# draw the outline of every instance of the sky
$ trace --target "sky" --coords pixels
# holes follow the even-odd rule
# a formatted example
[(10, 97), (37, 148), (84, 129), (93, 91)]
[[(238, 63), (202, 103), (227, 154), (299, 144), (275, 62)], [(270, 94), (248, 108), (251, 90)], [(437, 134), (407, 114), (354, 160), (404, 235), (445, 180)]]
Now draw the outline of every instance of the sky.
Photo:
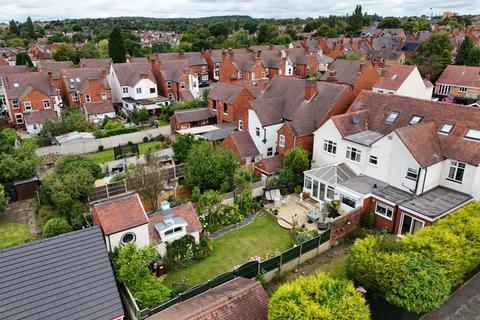
[(200, 0), (136, 0), (132, 1), (118, 0), (23, 0), (0, 0), (0, 22), (6, 22), (12, 19), (23, 21), (29, 16), (34, 20), (49, 20), (71, 18), (85, 18), (131, 16), (138, 16), (162, 18), (183, 17), (199, 17), (225, 15), (249, 15), (256, 18), (274, 18), (315, 17), (333, 14), (338, 15), (351, 14), (356, 4), (362, 4), (363, 12), (374, 13), (384, 16), (397, 16), (430, 15), (430, 7), (434, 14), (440, 14), (445, 11), (454, 11), (461, 14), (480, 13), (480, 0), (362, 0), (306, 0)]

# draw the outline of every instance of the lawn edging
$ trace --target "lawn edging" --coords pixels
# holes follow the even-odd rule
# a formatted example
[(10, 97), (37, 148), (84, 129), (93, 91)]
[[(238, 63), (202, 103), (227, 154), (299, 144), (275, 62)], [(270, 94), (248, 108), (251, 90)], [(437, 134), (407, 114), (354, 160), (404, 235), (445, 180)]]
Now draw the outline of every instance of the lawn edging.
[(207, 236), (211, 239), (214, 239), (227, 233), (231, 231), (239, 229), (252, 223), (259, 214), (266, 211), (260, 210), (250, 215), (239, 223), (233, 224), (222, 229), (216, 231), (212, 233)]

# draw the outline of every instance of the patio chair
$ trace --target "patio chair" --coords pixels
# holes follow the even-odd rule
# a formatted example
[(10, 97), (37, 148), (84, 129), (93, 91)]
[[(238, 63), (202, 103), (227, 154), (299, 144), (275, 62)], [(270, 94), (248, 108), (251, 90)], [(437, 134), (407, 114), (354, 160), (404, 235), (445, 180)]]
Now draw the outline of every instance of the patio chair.
[(272, 197), (270, 191), (266, 191), (265, 193), (265, 197), (267, 201), (272, 201)]

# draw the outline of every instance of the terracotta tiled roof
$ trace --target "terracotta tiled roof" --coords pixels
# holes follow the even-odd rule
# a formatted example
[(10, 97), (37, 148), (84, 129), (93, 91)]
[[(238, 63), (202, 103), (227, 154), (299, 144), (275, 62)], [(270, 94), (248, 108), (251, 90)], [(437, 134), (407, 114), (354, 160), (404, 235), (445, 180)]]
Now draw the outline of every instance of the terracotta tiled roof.
[[(353, 85), (358, 77), (360, 73), (361, 64), (365, 64), (369, 62), (358, 60), (351, 60), (339, 59), (335, 60), (329, 68), (329, 70), (333, 70), (336, 71), (336, 78), (338, 83)], [(320, 79), (327, 82), (329, 76), (329, 72), (326, 72)]]
[(26, 112), (24, 113), (24, 117), (26, 124), (40, 124), (44, 122), (46, 120), (55, 120), (58, 118), (56, 112), (52, 109), (42, 109), (44, 110), (39, 110), (30, 112)]
[(163, 62), (173, 60), (185, 60), (187, 61), (189, 66), (202, 65), (207, 65), (207, 63), (200, 52), (182, 52), (180, 53), (162, 53), (154, 54), (153, 56), (157, 59), (163, 63)]
[(287, 122), (285, 125), (289, 127), (294, 135), (294, 136), (299, 137), (301, 137), (313, 134), (313, 133), (315, 129), (315, 121), (311, 120), (298, 120), (300, 121)]
[(101, 68), (108, 71), (110, 66), (113, 62), (111, 58), (101, 58), (97, 59), (91, 58), (93, 59), (80, 59), (80, 67), (83, 68)]
[(255, 168), (270, 175), (276, 174), (283, 164), (283, 155), (279, 154), (273, 157), (265, 158), (255, 164)]
[(17, 66), (18, 65), (12, 66), (6, 65), (8, 66), (0, 66), (0, 76), (1, 76), (13, 73), (26, 73), (31, 71), (25, 65), (21, 65)]
[(52, 79), (57, 80), (59, 80), (61, 77), (60, 71), (63, 69), (69, 69), (74, 67), (73, 62), (69, 61), (39, 61), (37, 64), (39, 71), (50, 72), (52, 72)]
[(415, 66), (394, 64), (394, 65), (389, 66), (386, 72), (374, 86), (376, 88), (391, 90), (398, 90), (407, 78), (416, 68)]
[(221, 83), (217, 83), (209, 92), (208, 97), (214, 100), (218, 100), (227, 103), (233, 103), (238, 97), (244, 89), (242, 87), (232, 84)]
[[(419, 162), (427, 164), (432, 162), (432, 152), (437, 156), (464, 162), (476, 166), (480, 165), (480, 142), (464, 138), (469, 129), (478, 129), (480, 122), (480, 109), (461, 105), (450, 104), (395, 95), (387, 95), (365, 91), (362, 91), (345, 115), (331, 117), (342, 136), (356, 133), (366, 130), (371, 130), (386, 134), (395, 130), (404, 136), (412, 153)], [(438, 133), (445, 123), (454, 126), (448, 135)], [(436, 133), (440, 146), (426, 146), (433, 137), (433, 131)], [(411, 123), (413, 116), (421, 117), (419, 124), (433, 122), (426, 126)], [(393, 123), (385, 121), (391, 113), (396, 111), (398, 115)], [(410, 127), (406, 131), (396, 130)], [(435, 144), (435, 139), (430, 143)]]
[[(202, 231), (202, 227), (198, 217), (195, 209), (191, 202), (183, 205), (176, 207), (170, 209), (170, 215), (174, 217), (180, 217), (184, 219), (187, 224), (187, 233), (200, 232)], [(156, 213), (155, 213), (148, 216), (149, 224), (149, 236), (151, 241), (157, 243), (162, 242), (158, 233), (155, 228), (155, 224), (164, 220), (165, 216), (161, 211)]]
[(239, 277), (207, 291), (197, 296), (175, 305), (147, 318), (149, 320), (161, 320), (165, 319), (188, 320), (266, 320), (268, 315), (268, 296), (260, 283), (256, 281)]
[(108, 235), (139, 226), (148, 223), (148, 220), (145, 211), (138, 194), (130, 194), (128, 195), (114, 198), (94, 204), (92, 211), (93, 211), (93, 220), (95, 225), (100, 225), (105, 235)]
[(90, 103), (86, 103), (84, 106), (88, 115), (102, 114), (115, 112), (113, 105), (111, 101), (105, 100), (106, 101), (102, 101)]
[(185, 69), (189, 68), (188, 62), (185, 60), (166, 60), (168, 61), (163, 61), (160, 66), (161, 71), (163, 79), (166, 81), (182, 82), (184, 79)]
[(243, 159), (244, 158), (256, 156), (260, 154), (250, 134), (246, 131), (237, 131), (229, 134), (229, 136), (232, 140), (240, 157)]
[(69, 92), (77, 92), (75, 91), (84, 92), (89, 86), (89, 81), (98, 81), (103, 88), (107, 90), (111, 88), (109, 84), (106, 77), (107, 74), (105, 69), (99, 68), (76, 68), (74, 69), (66, 69), (61, 71), (61, 74), (66, 87)]
[(447, 84), (463, 86), (478, 88), (480, 88), (480, 67), (473, 67), (453, 65), (449, 65), (443, 72), (440, 76), (436, 82), (440, 84)]

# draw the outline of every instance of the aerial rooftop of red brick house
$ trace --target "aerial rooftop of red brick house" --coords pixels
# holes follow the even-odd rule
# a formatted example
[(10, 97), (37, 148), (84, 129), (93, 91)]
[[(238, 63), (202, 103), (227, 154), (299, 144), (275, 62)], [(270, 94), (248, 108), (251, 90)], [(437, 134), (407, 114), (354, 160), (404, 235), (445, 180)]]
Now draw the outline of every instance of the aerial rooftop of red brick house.
[(186, 320), (266, 320), (268, 315), (268, 296), (260, 283), (256, 281), (240, 277), (218, 286), (192, 298), (168, 308), (147, 318), (149, 320), (161, 320), (165, 319)]
[(480, 88), (480, 67), (475, 67), (456, 65), (448, 65), (447, 67), (436, 81), (437, 84), (447, 84), (461, 86), (471, 87), (476, 88)]
[(110, 67), (110, 65), (114, 63), (113, 62), (111, 58), (91, 58), (87, 59), (80, 59), (80, 63), (79, 64), (80, 68), (101, 68), (108, 71)]
[(230, 133), (227, 137), (223, 142), (224, 145), (239, 155), (242, 160), (248, 158), (259, 156), (260, 154), (250, 134), (246, 131), (235, 131), (237, 132)]
[(30, 71), (26, 65), (16, 65), (14, 66), (6, 65), (4, 66), (0, 66), (0, 76), (2, 76), (13, 73), (21, 73), (30, 72)]
[(61, 73), (60, 71), (64, 69), (69, 69), (74, 67), (73, 62), (69, 61), (39, 61), (37, 65), (37, 67), (39, 71), (50, 72), (52, 73), (52, 79), (55, 80), (61, 80)]
[(390, 90), (398, 90), (410, 74), (415, 70), (416, 66), (406, 65), (390, 65), (381, 77), (380, 80), (375, 83), (374, 88), (380, 88)]
[(113, 64), (112, 66), (115, 71), (117, 77), (119, 81), (120, 85), (134, 87), (144, 76), (156, 84), (156, 80), (151, 70), (150, 64), (146, 63), (119, 63), (117, 64)]

